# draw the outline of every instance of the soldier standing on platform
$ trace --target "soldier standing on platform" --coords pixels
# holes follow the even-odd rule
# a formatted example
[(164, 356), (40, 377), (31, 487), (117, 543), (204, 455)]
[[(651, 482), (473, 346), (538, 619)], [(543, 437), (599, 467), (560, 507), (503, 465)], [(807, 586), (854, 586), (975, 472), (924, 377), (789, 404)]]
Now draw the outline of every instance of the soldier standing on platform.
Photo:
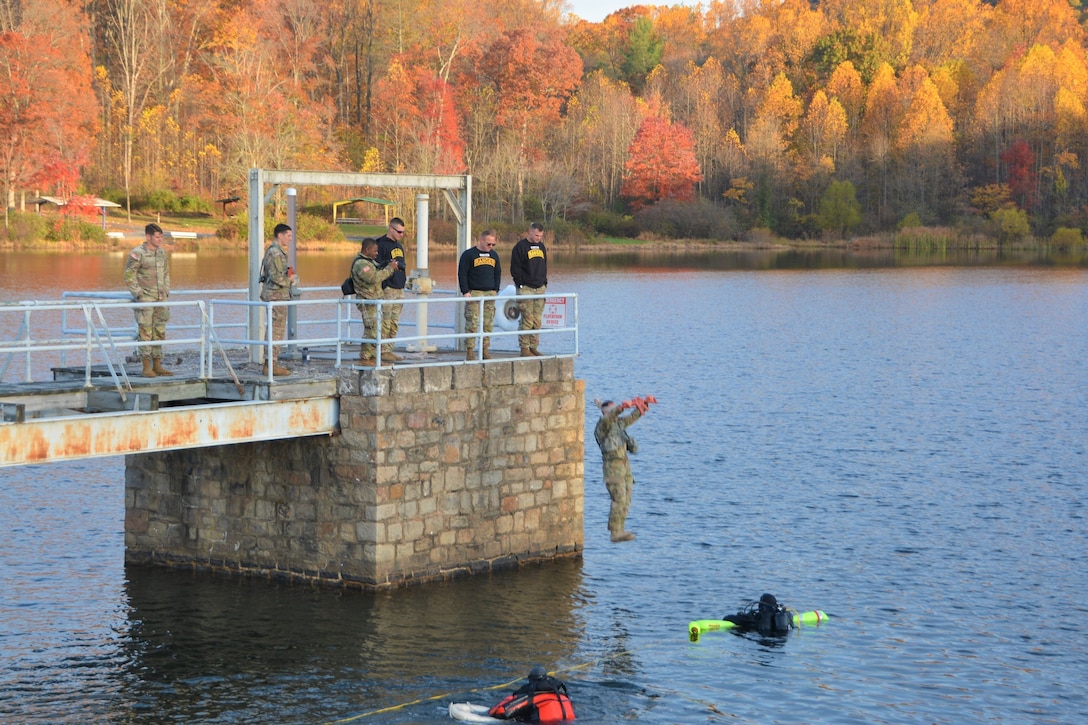
[[(145, 226), (145, 242), (134, 249), (127, 258), (124, 271), (124, 281), (135, 302), (162, 302), (168, 300), (170, 289), (170, 277), (169, 260), (161, 246), (163, 241), (163, 231), (157, 224), (151, 223)], [(138, 339), (143, 342), (165, 341), (166, 324), (169, 319), (169, 308), (164, 307), (134, 309), (138, 330)], [(142, 375), (146, 377), (171, 376), (175, 373), (162, 368), (163, 346), (144, 345), (138, 349), (143, 363)]]
[[(459, 287), (462, 295), (469, 298), (488, 297), (496, 297), (501, 285), (501, 267), (499, 257), (495, 251), (496, 237), (494, 231), (486, 230), (480, 234), (477, 245), (466, 250), (459, 259), (458, 270)], [(465, 306), (466, 333), (476, 333), (480, 328), (480, 304), (475, 302), (467, 302)], [(490, 299), (483, 303), (483, 332), (489, 333), (493, 332), (493, 323), (495, 312), (495, 302)], [(491, 339), (490, 334), (483, 337), (480, 359), (490, 359), (489, 351)], [(473, 359), (476, 339), (470, 336), (466, 341), (466, 360)]]
[[(351, 277), (354, 286), (356, 299), (363, 300), (374, 300), (383, 298), (381, 285), (399, 269), (394, 262), (383, 268), (379, 268), (375, 258), (378, 253), (378, 242), (370, 237), (362, 242), (361, 251), (352, 264)], [(363, 339), (377, 339), (377, 309), (376, 305), (358, 304), (364, 325)], [(360, 347), (359, 364), (363, 366), (376, 366), (376, 344), (364, 342)]]
[[(402, 218), (396, 217), (389, 222), (387, 234), (377, 239), (378, 249), (377, 263), (382, 269), (393, 267), (394, 271), (382, 285), (383, 298), (389, 300), (403, 299), (406, 282), (406, 268), (405, 251), (401, 241), (407, 231)], [(383, 344), (382, 358), (392, 362), (401, 359), (394, 352), (394, 340), (399, 329), (399, 319), (403, 308), (402, 304), (393, 303), (382, 306), (382, 339), (390, 341)]]
[[(267, 247), (261, 266), (261, 285), (260, 300), (265, 302), (272, 301), (285, 301), (292, 299), (292, 289), (297, 287), (298, 277), (290, 266), (285, 246), (290, 244), (293, 236), (293, 229), (285, 223), (275, 225), (273, 242)], [(287, 306), (275, 306), (272, 310), (272, 340), (281, 340), (286, 339)], [(273, 348), (272, 354), (273, 368), (273, 375), (291, 375), (291, 370), (278, 364), (279, 348)], [(262, 371), (263, 376), (268, 374), (268, 362), (266, 359)]]
[[(541, 295), (546, 292), (547, 282), (547, 251), (543, 241), (544, 227), (539, 223), (533, 223), (526, 236), (515, 244), (511, 254), (510, 272), (518, 295)], [(519, 330), (539, 330), (542, 326), (542, 317), (545, 304), (544, 298), (519, 301), (521, 316), (519, 323)], [(519, 337), (522, 357), (541, 356), (538, 348), (540, 339), (538, 334), (524, 334)]]

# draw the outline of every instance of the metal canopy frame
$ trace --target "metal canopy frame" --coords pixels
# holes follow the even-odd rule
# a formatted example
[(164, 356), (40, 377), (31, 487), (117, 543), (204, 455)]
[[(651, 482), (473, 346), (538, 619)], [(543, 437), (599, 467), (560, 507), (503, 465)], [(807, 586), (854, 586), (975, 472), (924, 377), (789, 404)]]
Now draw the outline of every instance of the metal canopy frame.
[[(403, 188), (441, 191), (457, 222), (457, 249), (459, 254), (471, 245), (471, 176), (388, 173), (356, 173), (252, 168), (249, 172), (249, 214), (248, 298), (251, 303), (259, 299), (259, 276), (264, 247), (264, 219), (265, 207), (274, 189), (279, 185)], [(260, 336), (261, 309), (255, 306), (250, 308), (248, 338), (254, 340)], [(418, 248), (423, 250), (425, 259), (427, 243), (426, 234), (427, 225), (417, 223), (417, 229), (423, 238), (417, 237)], [(251, 361), (258, 362), (261, 346), (255, 345), (251, 347)], [(272, 190), (265, 194), (265, 185), (272, 185)]]

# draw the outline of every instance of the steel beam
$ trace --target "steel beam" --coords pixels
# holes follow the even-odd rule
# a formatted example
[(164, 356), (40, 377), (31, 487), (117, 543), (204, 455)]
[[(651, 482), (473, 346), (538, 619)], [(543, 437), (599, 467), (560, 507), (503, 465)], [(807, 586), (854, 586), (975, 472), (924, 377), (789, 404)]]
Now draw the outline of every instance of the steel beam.
[[(248, 262), (248, 302), (259, 302), (260, 286), (259, 278), (264, 246), (264, 211), (265, 203), (263, 193), (265, 180), (263, 169), (251, 168), (249, 172), (249, 203)], [(261, 307), (253, 306), (248, 309), (248, 339), (255, 340), (260, 339)], [(250, 362), (259, 363), (261, 359), (261, 346), (253, 343), (250, 347)]]
[[(409, 174), (401, 173), (362, 173), (264, 169), (260, 169), (264, 182), (271, 184), (299, 184), (321, 186), (364, 186), (398, 188), (434, 189), (466, 189), (468, 176), (460, 175)], [(251, 178), (256, 169), (250, 169)]]
[(136, 453), (141, 453), (330, 434), (339, 430), (339, 399), (334, 397), (299, 400), (227, 403), (161, 409), (157, 411), (110, 413), (30, 420), (20, 423), (0, 423), (0, 467)]
[[(264, 245), (264, 208), (266, 201), (263, 192), (265, 184), (275, 186), (285, 184), (315, 186), (330, 186), (408, 188), (427, 190), (442, 190), (453, 209), (458, 221), (457, 243), (460, 252), (471, 246), (471, 175), (410, 174), (400, 173), (359, 173), (252, 168), (249, 172), (249, 303), (259, 300), (259, 274)], [(254, 306), (249, 309), (248, 339), (252, 341), (260, 338), (262, 308)], [(263, 346), (252, 342), (249, 347), (250, 362), (260, 362)]]

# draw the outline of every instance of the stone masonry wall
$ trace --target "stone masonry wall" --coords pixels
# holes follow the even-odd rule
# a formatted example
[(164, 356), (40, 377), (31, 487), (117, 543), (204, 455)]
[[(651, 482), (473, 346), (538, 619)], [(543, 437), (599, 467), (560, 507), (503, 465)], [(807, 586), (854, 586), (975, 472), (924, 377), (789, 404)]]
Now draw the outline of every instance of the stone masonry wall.
[(580, 555), (583, 543), (584, 382), (573, 378), (573, 359), (545, 359), (340, 372), (340, 435), (128, 456), (126, 476), (126, 560), (367, 588), (389, 587), (486, 571), (529, 560)]

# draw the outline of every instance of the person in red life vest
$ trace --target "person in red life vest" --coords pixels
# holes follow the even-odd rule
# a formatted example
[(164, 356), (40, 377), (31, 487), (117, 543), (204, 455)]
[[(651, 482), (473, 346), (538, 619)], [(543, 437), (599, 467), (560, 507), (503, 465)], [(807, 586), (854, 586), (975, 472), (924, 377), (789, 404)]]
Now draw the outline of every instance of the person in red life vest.
[(488, 715), (498, 719), (535, 723), (558, 723), (576, 720), (575, 714), (565, 683), (547, 674), (542, 666), (534, 666), (529, 674), (527, 683), (495, 705), (489, 710)]

